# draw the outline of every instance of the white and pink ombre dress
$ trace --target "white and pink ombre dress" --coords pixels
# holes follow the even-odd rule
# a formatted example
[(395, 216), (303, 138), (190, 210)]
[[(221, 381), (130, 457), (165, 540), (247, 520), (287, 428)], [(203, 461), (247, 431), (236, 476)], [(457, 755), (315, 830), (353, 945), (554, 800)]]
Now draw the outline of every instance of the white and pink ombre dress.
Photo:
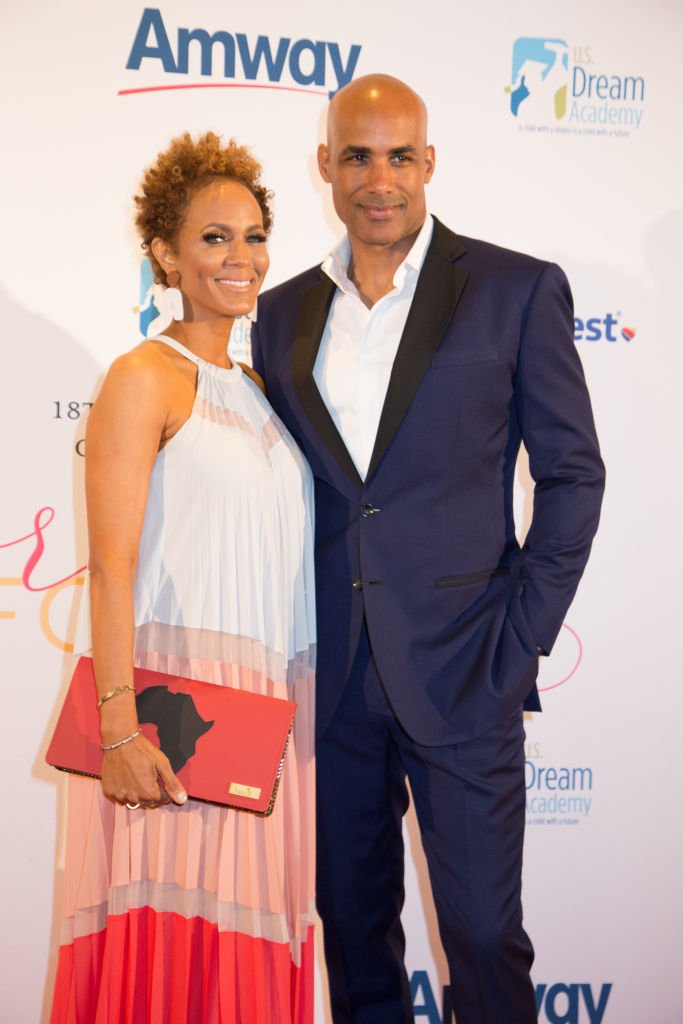
[(274, 811), (268, 819), (195, 801), (148, 811), (110, 804), (97, 781), (72, 777), (69, 782), (65, 880), (59, 958), (51, 1024), (311, 1024), (313, 1017), (314, 761), (313, 753), (315, 629), (311, 471), (256, 385), (236, 364), (229, 371), (195, 358), (179, 343), (160, 335), (161, 340), (198, 364), (197, 394), (190, 418), (157, 457), (151, 479), (135, 586), (135, 655), (136, 665), (297, 701), (297, 714)]

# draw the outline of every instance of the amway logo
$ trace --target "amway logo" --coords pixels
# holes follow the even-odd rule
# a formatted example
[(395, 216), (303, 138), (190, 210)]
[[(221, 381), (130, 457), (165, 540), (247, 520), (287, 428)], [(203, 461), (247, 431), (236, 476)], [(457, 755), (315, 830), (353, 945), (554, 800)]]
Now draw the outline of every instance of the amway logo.
[[(557, 983), (552, 985), (540, 984), (535, 985), (536, 1011), (540, 1020), (546, 1020), (552, 1024), (602, 1024), (612, 987), (611, 983), (602, 984), (596, 992), (589, 983)], [(436, 997), (427, 971), (421, 970), (411, 973), (410, 988), (415, 1020), (423, 1021), (427, 1024), (450, 1024), (453, 1018), (453, 1006), (450, 988), (446, 985), (442, 991), (442, 1008), (437, 1007)]]
[[(352, 45), (344, 60), (338, 43), (283, 37), (276, 41), (260, 34), (252, 45), (245, 34), (217, 31), (212, 34), (202, 28), (179, 28), (174, 49), (159, 9), (145, 7), (126, 66), (128, 70), (139, 71), (143, 60), (157, 60), (166, 74), (189, 75), (191, 50), (202, 76), (212, 76), (214, 71), (214, 57), (217, 53), (223, 79), (246, 79), (232, 83), (215, 82), (197, 85), (172, 84), (119, 90), (119, 95), (168, 89), (218, 87), (275, 88), (320, 93), (311, 86), (324, 86), (329, 98), (352, 79), (361, 50), (360, 45)], [(281, 84), (286, 68), (296, 86)], [(259, 74), (266, 77), (269, 85), (262, 82), (255, 84)]]
[[(580, 1024), (585, 1021), (589, 1024), (601, 1024), (612, 988), (612, 983), (602, 984), (598, 992), (594, 993), (592, 986), (588, 983), (576, 984), (557, 983), (551, 986), (543, 984), (536, 985), (536, 1009), (540, 1019), (540, 1013), (544, 1009), (546, 1019), (553, 1024)], [(582, 1006), (586, 1011), (585, 1015), (581, 1012)]]

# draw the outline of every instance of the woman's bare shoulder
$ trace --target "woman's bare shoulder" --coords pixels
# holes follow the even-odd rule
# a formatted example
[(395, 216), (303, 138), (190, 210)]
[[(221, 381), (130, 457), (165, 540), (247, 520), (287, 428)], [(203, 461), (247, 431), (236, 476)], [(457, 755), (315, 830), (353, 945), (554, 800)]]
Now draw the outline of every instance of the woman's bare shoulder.
[(159, 343), (144, 340), (128, 351), (123, 353), (114, 359), (107, 372), (96, 400), (101, 405), (103, 401), (134, 403), (161, 399), (167, 390), (169, 378), (173, 371), (173, 367)]
[(159, 341), (144, 339), (132, 348), (118, 356), (112, 363), (107, 374), (117, 380), (138, 380), (140, 384), (149, 386), (162, 385), (164, 376), (172, 372), (177, 365), (178, 359), (173, 350)]
[(111, 367), (122, 373), (134, 373), (146, 374), (153, 372), (157, 372), (161, 369), (173, 366), (177, 358), (174, 351), (162, 342), (152, 339), (143, 339), (139, 343), (117, 357), (113, 362)]

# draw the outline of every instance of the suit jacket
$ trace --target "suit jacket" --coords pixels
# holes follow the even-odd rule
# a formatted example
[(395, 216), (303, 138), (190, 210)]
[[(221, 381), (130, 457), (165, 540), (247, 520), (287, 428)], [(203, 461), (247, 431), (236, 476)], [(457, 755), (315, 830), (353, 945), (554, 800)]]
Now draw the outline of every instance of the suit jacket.
[[(437, 745), (475, 737), (520, 706), (539, 709), (536, 682), (539, 649), (549, 653), (584, 569), (598, 523), (605, 478), (585, 382), (573, 339), (573, 307), (568, 281), (557, 266), (479, 241), (457, 236), (435, 219), (434, 231), (395, 360), (366, 480), (362, 482), (314, 382), (312, 370), (336, 286), (317, 266), (262, 295), (252, 336), (254, 367), (263, 375), (270, 401), (307, 456), (315, 477), (318, 644), (318, 728), (326, 729), (348, 676), (365, 616), (374, 658), (395, 714), (409, 735), (420, 744)], [(520, 441), (526, 446), (535, 487), (532, 524), (522, 549), (518, 546), (513, 518), (513, 478)]]

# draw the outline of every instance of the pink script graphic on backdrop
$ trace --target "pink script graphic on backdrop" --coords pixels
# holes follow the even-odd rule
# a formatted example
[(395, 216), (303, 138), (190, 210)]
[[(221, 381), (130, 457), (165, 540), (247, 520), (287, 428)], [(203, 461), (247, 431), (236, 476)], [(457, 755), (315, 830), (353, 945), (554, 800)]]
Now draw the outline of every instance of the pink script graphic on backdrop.
[(574, 676), (578, 669), (583, 657), (583, 645), (579, 636), (575, 630), (564, 622), (562, 628), (568, 631), (575, 641), (577, 646), (577, 651), (574, 663), (568, 673), (561, 679), (557, 682), (544, 686), (539, 686), (539, 692), (546, 692), (557, 688), (561, 686)]
[[(28, 590), (35, 593), (46, 591), (80, 575), (88, 567), (84, 565), (60, 579), (41, 586), (34, 586), (32, 582), (32, 575), (45, 551), (45, 542), (42, 534), (55, 518), (55, 510), (50, 506), (45, 506), (38, 510), (33, 521), (33, 529), (25, 535), (7, 542), (0, 543), (0, 549), (9, 548), (27, 541), (35, 540), (34, 547), (25, 564), (21, 577), (23, 586)], [(577, 651), (574, 663), (568, 673), (559, 681), (546, 686), (539, 687), (539, 692), (546, 692), (558, 688), (567, 682), (577, 672), (583, 656), (583, 646), (580, 638), (573, 628), (564, 623), (562, 628), (568, 631), (575, 641), (577, 646)]]
[(23, 586), (28, 590), (34, 592), (40, 592), (48, 590), (78, 576), (86, 569), (85, 565), (60, 579), (43, 586), (34, 586), (31, 581), (32, 573), (37, 566), (45, 551), (45, 543), (43, 537), (43, 532), (51, 523), (55, 517), (55, 510), (48, 505), (38, 510), (33, 521), (33, 528), (28, 534), (8, 542), (0, 543), (0, 549), (8, 548), (33, 539), (35, 543), (33, 550), (25, 564), (21, 577)]

